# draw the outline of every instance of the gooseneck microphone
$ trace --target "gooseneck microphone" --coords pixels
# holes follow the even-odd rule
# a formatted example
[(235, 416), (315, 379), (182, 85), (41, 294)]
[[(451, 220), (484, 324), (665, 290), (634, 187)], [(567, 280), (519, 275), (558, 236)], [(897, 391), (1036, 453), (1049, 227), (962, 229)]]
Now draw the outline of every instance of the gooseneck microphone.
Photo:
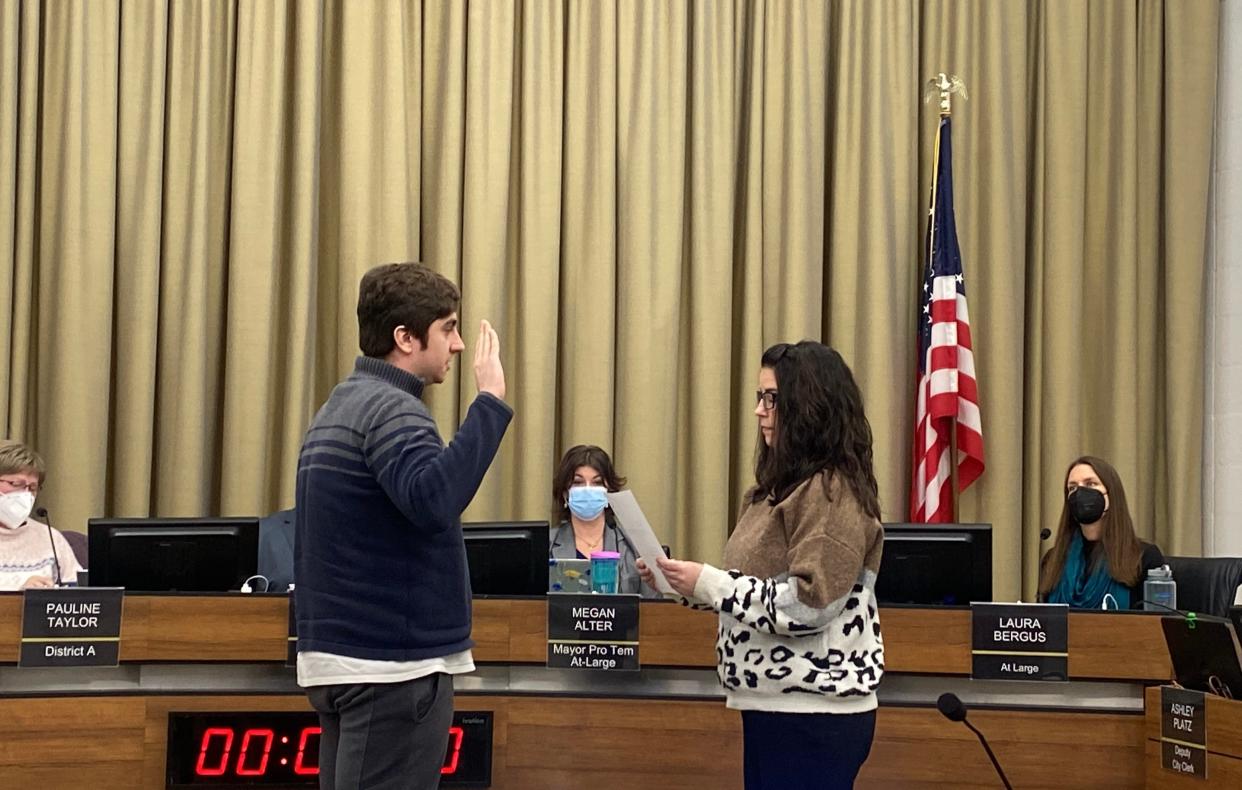
[(967, 711), (965, 706), (955, 694), (949, 693), (944, 693), (938, 698), (937, 707), (941, 714), (952, 721), (959, 722), (964, 722), (967, 717)]
[(1004, 786), (1008, 790), (1012, 790), (1012, 786), (1007, 778), (983, 734), (967, 720), (967, 709), (964, 703), (953, 693), (944, 693), (938, 698), (937, 707), (941, 714), (952, 721), (964, 723), (977, 736), (990, 759)]
[(51, 546), (54, 563), (53, 573), (55, 586), (61, 588), (62, 582), (60, 568), (52, 528), (48, 511), (45, 507), (39, 507), (34, 513), (43, 520), (48, 531), (48, 535)]

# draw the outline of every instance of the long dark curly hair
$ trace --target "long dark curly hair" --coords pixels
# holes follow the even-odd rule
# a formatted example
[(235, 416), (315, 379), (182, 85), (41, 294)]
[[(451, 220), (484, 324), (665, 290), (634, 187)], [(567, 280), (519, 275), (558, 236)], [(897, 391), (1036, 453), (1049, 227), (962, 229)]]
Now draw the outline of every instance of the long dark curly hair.
[(783, 500), (800, 484), (822, 470), (841, 476), (866, 514), (879, 520), (878, 486), (873, 469), (872, 431), (865, 413), (861, 393), (848, 366), (837, 351), (818, 342), (805, 340), (795, 344), (780, 343), (769, 348), (762, 355), (761, 366), (773, 370), (777, 385), (774, 442), (769, 448), (760, 435), (755, 467), (757, 488), (753, 499), (769, 498), (774, 504)]

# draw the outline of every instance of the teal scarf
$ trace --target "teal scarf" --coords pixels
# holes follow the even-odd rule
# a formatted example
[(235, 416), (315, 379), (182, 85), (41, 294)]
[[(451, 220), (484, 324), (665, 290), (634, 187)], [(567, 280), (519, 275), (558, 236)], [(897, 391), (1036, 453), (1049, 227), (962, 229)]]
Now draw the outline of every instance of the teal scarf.
[[(1112, 578), (1110, 574), (1106, 556), (1102, 556), (1096, 567), (1084, 576), (1083, 572), (1087, 559), (1081, 529), (1075, 529), (1062, 574), (1056, 586), (1051, 590), (1047, 599), (1049, 603), (1065, 603), (1074, 608), (1100, 609), (1105, 595), (1109, 594), (1116, 602), (1116, 607), (1123, 610), (1130, 608), (1130, 588)], [(1109, 609), (1114, 608), (1110, 602)]]

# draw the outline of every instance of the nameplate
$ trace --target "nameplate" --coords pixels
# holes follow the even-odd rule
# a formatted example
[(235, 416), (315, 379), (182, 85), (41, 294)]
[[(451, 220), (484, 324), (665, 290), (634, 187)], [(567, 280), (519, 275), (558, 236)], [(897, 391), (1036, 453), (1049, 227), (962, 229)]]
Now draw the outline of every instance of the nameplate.
[(639, 652), (639, 595), (609, 595), (556, 593), (547, 595), (548, 624), (547, 667), (554, 668), (586, 669), (619, 671), (636, 671), (640, 669)]
[(1160, 691), (1161, 749), (1161, 765), (1165, 770), (1205, 781), (1207, 772), (1206, 747), (1206, 719), (1205, 694), (1199, 691), (1163, 686)]
[(1068, 606), (1064, 604), (1019, 604), (976, 603), (972, 605), (972, 678), (995, 680), (1033, 680), (1064, 681), (1068, 679)]
[(19, 667), (112, 666), (118, 665), (121, 620), (124, 588), (26, 589), (23, 601), (22, 634)]

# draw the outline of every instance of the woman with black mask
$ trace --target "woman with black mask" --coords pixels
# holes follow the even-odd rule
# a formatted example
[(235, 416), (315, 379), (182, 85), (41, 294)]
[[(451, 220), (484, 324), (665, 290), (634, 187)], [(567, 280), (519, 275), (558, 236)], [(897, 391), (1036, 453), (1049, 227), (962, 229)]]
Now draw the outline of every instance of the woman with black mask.
[(1136, 536), (1120, 476), (1110, 464), (1099, 458), (1085, 456), (1074, 460), (1067, 472), (1065, 486), (1066, 496), (1053, 548), (1042, 558), (1039, 589), (1040, 600), (1052, 603), (1065, 603), (1075, 608), (1141, 609), (1143, 583), (1148, 570), (1166, 564), (1163, 555), (1156, 545), (1143, 542)]

